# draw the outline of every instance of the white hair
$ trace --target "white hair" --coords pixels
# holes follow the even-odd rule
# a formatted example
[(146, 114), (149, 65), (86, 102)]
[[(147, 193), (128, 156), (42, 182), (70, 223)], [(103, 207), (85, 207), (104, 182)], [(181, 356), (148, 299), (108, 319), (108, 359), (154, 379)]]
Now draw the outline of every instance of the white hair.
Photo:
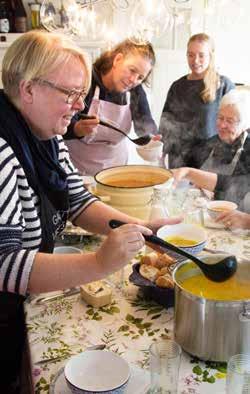
[(219, 106), (219, 110), (224, 107), (227, 106), (233, 106), (239, 114), (239, 120), (240, 122), (239, 127), (243, 130), (250, 128), (250, 92), (243, 90), (237, 89), (233, 89), (223, 96), (220, 102)]

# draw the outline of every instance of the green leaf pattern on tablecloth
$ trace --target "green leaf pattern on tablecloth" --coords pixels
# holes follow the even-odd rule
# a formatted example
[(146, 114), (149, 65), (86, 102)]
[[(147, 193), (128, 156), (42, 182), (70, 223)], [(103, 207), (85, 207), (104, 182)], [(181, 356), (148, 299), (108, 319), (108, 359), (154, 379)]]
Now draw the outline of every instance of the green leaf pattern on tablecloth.
[[(59, 299), (37, 306), (34, 299), (26, 305), (27, 320), (29, 340), (33, 362), (34, 381), (36, 394), (47, 394), (49, 390), (49, 385), (57, 371), (64, 365), (67, 359), (73, 355), (83, 351), (89, 346), (96, 344), (105, 344), (107, 349), (123, 356), (131, 364), (144, 368), (148, 368), (149, 362), (148, 348), (152, 342), (160, 338), (173, 338), (173, 321), (174, 317), (172, 308), (167, 310), (154, 302), (144, 299), (137, 287), (127, 281), (128, 276), (131, 271), (131, 265), (128, 265), (125, 270), (123, 286), (118, 287), (120, 278), (119, 273), (113, 276), (119, 282), (114, 282), (113, 297), (110, 305), (99, 308), (94, 308), (86, 304), (79, 295)], [(189, 355), (183, 353), (180, 380), (179, 394), (205, 394), (210, 393), (211, 389), (218, 394), (224, 393), (225, 379), (225, 365), (207, 364), (196, 359), (191, 364)], [(223, 250), (243, 256), (250, 256), (250, 236), (245, 236), (240, 238), (228, 231), (212, 230), (208, 231), (208, 237), (207, 248)], [(97, 241), (93, 242), (89, 240), (83, 247), (84, 250), (94, 250), (97, 246)], [(59, 357), (59, 360), (41, 365), (34, 363), (52, 357)]]

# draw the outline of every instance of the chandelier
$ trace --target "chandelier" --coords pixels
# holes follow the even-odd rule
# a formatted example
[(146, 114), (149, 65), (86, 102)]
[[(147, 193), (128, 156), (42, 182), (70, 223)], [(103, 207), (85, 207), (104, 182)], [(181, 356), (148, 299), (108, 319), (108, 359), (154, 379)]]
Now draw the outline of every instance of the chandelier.
[[(59, 32), (77, 37), (83, 41), (93, 42), (102, 41), (113, 43), (120, 40), (125, 36), (142, 43), (150, 41), (154, 38), (160, 37), (167, 29), (171, 29), (174, 24), (176, 16), (176, 7), (183, 6), (185, 2), (190, 4), (192, 0), (43, 0), (40, 12), (41, 21), (43, 26), (48, 30), (54, 32)], [(114, 23), (114, 10), (129, 15), (129, 22), (122, 29)]]

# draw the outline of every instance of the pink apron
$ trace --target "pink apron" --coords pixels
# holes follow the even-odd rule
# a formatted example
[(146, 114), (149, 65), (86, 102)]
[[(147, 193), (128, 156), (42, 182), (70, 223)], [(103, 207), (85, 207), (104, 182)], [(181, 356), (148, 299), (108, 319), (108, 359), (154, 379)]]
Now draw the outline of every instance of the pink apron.
[[(104, 126), (98, 125), (91, 134), (81, 139), (64, 141), (68, 147), (71, 159), (76, 168), (83, 174), (94, 175), (101, 170), (109, 167), (127, 164), (128, 157), (127, 142), (124, 136), (117, 132)], [(100, 90), (99, 86), (96, 86), (95, 93), (88, 112), (89, 115), (95, 115), (117, 126), (129, 134), (132, 124), (132, 120), (129, 101), (127, 105), (120, 105), (104, 101), (99, 99)]]

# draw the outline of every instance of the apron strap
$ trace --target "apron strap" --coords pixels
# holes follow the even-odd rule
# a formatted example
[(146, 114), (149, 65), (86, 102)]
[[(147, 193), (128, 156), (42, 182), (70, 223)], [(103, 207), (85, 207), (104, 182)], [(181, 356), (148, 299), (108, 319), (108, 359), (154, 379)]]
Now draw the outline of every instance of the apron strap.
[(93, 98), (98, 100), (100, 95), (100, 88), (97, 84), (96, 86), (94, 94), (94, 97)]

